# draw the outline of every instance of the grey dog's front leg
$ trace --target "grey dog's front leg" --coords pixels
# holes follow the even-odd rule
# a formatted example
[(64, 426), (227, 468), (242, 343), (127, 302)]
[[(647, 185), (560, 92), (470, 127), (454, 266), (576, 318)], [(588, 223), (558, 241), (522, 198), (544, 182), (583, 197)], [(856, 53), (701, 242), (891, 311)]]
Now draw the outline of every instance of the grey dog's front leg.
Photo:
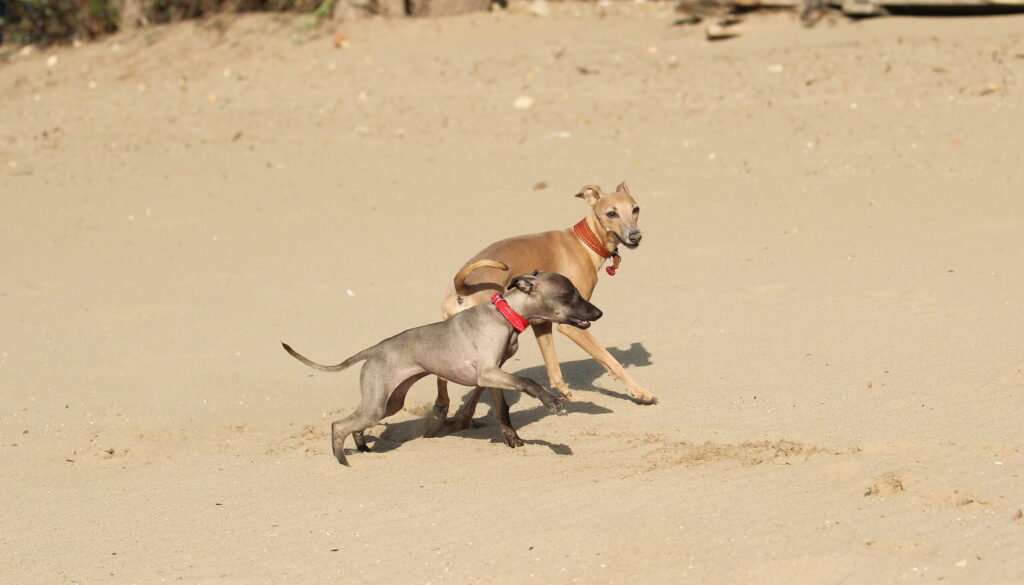
[(554, 414), (563, 415), (567, 414), (561, 400), (532, 380), (524, 377), (514, 375), (497, 368), (480, 371), (477, 382), (478, 386), (482, 387), (513, 390), (523, 392), (538, 399)]

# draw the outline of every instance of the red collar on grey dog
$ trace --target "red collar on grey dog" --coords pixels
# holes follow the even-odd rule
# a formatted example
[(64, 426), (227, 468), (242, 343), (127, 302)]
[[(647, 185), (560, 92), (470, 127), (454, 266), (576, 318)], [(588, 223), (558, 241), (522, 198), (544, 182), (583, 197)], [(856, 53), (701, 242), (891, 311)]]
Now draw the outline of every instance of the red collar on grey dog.
[(614, 276), (622, 259), (616, 251), (612, 252), (608, 252), (597, 238), (590, 227), (585, 218), (573, 226), (573, 230), (577, 237), (589, 248), (603, 258), (613, 258), (613, 265), (605, 268), (608, 274)]
[(510, 307), (507, 301), (499, 293), (495, 293), (490, 300), (497, 308), (498, 310), (513, 327), (520, 333), (524, 331), (529, 324), (529, 321), (523, 317)]

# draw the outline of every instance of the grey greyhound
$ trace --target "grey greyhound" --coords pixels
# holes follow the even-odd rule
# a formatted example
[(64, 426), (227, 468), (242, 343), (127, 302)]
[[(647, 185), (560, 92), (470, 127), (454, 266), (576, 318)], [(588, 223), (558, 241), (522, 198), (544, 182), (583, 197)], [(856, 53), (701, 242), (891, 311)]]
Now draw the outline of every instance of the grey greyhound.
[(491, 303), (477, 305), (445, 320), (404, 331), (356, 354), (336, 365), (326, 366), (313, 362), (282, 342), (285, 350), (304, 364), (322, 371), (341, 371), (365, 359), (360, 375), (361, 403), (354, 413), (332, 423), (332, 450), (339, 463), (348, 465), (344, 450), (344, 441), (351, 434), (359, 451), (369, 451), (363, 436), (365, 430), (402, 409), (408, 389), (422, 377), (432, 374), (462, 385), (490, 389), (497, 405), (503, 405), (496, 413), (505, 442), (510, 447), (522, 446), (523, 442), (512, 426), (507, 404), (501, 396), (502, 390), (517, 390), (538, 399), (554, 414), (567, 415), (560, 399), (531, 379), (511, 374), (500, 369), (504, 362), (517, 352), (519, 333), (529, 325), (548, 322), (570, 325), (584, 329), (603, 315), (598, 308), (583, 298), (568, 278), (557, 273), (539, 271), (512, 279), (505, 297), (496, 294)]

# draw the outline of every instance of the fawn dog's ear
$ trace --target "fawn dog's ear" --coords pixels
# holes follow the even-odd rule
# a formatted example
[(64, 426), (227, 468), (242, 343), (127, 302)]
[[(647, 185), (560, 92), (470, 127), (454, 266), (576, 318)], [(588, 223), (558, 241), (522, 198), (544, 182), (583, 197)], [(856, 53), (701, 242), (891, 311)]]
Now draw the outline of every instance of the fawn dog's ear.
[(629, 194), (629, 190), (627, 185), (626, 185), (625, 181), (623, 181), (616, 187), (616, 191), (618, 192), (622, 192), (628, 194)]
[(574, 196), (583, 199), (590, 205), (593, 206), (603, 195), (603, 194), (599, 186), (595, 185), (586, 185)]

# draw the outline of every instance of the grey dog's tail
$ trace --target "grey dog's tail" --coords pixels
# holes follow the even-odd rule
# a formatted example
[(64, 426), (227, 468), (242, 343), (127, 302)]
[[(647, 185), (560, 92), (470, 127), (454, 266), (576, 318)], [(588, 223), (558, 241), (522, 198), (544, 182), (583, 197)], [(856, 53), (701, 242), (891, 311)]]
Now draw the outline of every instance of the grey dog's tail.
[(282, 345), (289, 354), (301, 362), (315, 369), (330, 372), (334, 372), (343, 370), (358, 362), (366, 359), (369, 357), (368, 353), (371, 348), (362, 351), (348, 358), (339, 364), (330, 366), (322, 365), (312, 361), (298, 353), (287, 344), (282, 342)]

